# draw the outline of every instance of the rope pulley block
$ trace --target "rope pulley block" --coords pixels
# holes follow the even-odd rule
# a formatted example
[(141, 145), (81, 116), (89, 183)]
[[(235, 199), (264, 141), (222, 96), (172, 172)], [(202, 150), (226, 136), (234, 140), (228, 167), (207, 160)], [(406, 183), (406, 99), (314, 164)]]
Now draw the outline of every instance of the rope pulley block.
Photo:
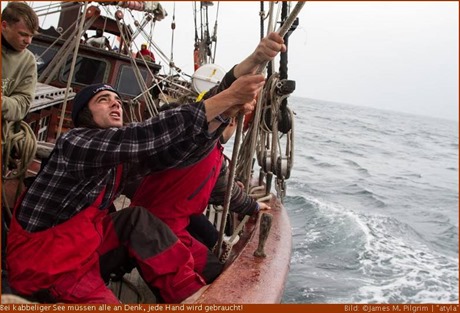
[(261, 166), (264, 172), (270, 172), (272, 171), (271, 156), (271, 151), (269, 150), (265, 150), (263, 153), (261, 162)]
[(290, 158), (286, 157), (279, 157), (277, 158), (276, 167), (274, 172), (278, 177), (282, 177), (285, 179), (289, 179), (291, 170)]
[(287, 134), (292, 129), (292, 125), (293, 121), (292, 120), (292, 116), (290, 108), (288, 108), (286, 103), (286, 105), (280, 107), (280, 109), (278, 119), (278, 131), (284, 134)]
[(85, 14), (85, 18), (88, 19), (94, 16), (96, 17), (100, 16), (101, 12), (99, 8), (95, 6), (91, 6), (89, 7), (88, 7)]
[(115, 13), (115, 15), (114, 15), (117, 20), (122, 20), (124, 17), (124, 15), (122, 11), (121, 10), (117, 10)]
[(276, 91), (277, 95), (282, 96), (290, 94), (295, 91), (296, 86), (296, 82), (293, 80), (283, 79), (279, 81), (278, 81), (276, 85)]

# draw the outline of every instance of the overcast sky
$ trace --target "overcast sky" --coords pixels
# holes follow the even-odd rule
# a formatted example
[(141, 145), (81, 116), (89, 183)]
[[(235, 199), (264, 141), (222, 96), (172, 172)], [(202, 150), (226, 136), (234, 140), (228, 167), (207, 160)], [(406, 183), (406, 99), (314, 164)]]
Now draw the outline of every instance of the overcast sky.
[[(444, 2), (307, 2), (300, 14), (300, 27), (291, 35), (289, 43), (289, 77), (297, 82), (296, 96), (312, 98), (452, 119), (458, 119), (459, 6), (458, 1)], [(259, 37), (259, 2), (221, 2), (219, 9), (218, 30), (217, 63), (227, 69), (250, 53), (255, 46)], [(190, 36), (193, 40), (193, 21), (186, 22), (186, 16), (190, 17), (191, 3), (177, 2), (176, 7), (177, 34), (184, 28), (189, 28)], [(192, 43), (174, 54), (176, 62), (190, 69), (192, 65)], [(170, 19), (158, 23), (155, 32), (159, 38), (160, 23), (164, 23), (165, 28), (170, 28)], [(162, 2), (170, 14), (168, 18), (172, 17), (173, 3)], [(215, 14), (217, 5), (208, 11)], [(210, 14), (212, 22), (215, 16)]]
[[(458, 120), (459, 52), (459, 3), (455, 1), (393, 1), (385, 2), (339, 1), (323, 2), (306, 2), (299, 16), (301, 24), (289, 39), (289, 78), (295, 80), (297, 85), (295, 96), (331, 101)], [(216, 62), (227, 70), (252, 52), (259, 40), (259, 1), (246, 2), (224, 1), (219, 4), (217, 55)], [(177, 2), (161, 1), (168, 13), (167, 19), (156, 23), (154, 32), (155, 40), (169, 57), (171, 44), (171, 23), (175, 5), (176, 24), (174, 62), (191, 74), (193, 65), (193, 43), (194, 37), (193, 2)], [(214, 6), (209, 9), (210, 22), (214, 25), (218, 2), (214, 2)]]

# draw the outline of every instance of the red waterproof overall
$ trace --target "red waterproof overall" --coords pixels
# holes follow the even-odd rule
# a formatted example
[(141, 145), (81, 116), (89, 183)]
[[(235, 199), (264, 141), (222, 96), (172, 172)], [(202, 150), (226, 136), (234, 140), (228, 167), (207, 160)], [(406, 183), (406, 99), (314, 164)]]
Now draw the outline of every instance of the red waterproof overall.
[(223, 158), (223, 148), (218, 144), (206, 158), (191, 166), (179, 169), (175, 168), (159, 173), (145, 177), (138, 188), (132, 200), (131, 205), (142, 206), (146, 208), (156, 216), (166, 223), (179, 238), (190, 250), (193, 256), (195, 264), (194, 265), (195, 271), (202, 274), (207, 263), (208, 248), (203, 244), (190, 235), (186, 229), (189, 223), (190, 215), (202, 214), (209, 201), (211, 193), (219, 176)]
[[(26, 296), (46, 289), (56, 301), (68, 303), (119, 303), (119, 301), (106, 286), (100, 274), (99, 256), (123, 245), (132, 259), (139, 265), (143, 278), (152, 287), (158, 288), (164, 301), (172, 303), (181, 301), (195, 292), (205, 284), (193, 270), (193, 261), (187, 248), (182, 245), (166, 226), (143, 208), (129, 208), (107, 215), (107, 210), (98, 210), (105, 191), (103, 191), (93, 204), (65, 222), (43, 231), (33, 233), (25, 232), (14, 217), (11, 223), (7, 246), (7, 263), (11, 288)], [(145, 238), (145, 232), (138, 232), (141, 227), (150, 230), (149, 238)], [(121, 177), (121, 166), (117, 172), (117, 186)], [(159, 231), (152, 231), (152, 226)], [(151, 246), (145, 247), (145, 242)], [(127, 221), (131, 222), (123, 225)]]

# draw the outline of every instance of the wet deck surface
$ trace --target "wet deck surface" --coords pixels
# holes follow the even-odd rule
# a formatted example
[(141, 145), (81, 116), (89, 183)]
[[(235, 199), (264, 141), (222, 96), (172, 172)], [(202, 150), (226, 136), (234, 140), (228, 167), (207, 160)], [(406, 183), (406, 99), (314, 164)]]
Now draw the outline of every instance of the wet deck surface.
[(122, 303), (133, 304), (141, 303), (146, 304), (152, 304), (156, 303), (156, 299), (153, 293), (145, 283), (135, 268), (131, 273), (125, 274), (122, 281), (118, 282), (113, 282), (109, 283), (109, 287), (120, 300)]

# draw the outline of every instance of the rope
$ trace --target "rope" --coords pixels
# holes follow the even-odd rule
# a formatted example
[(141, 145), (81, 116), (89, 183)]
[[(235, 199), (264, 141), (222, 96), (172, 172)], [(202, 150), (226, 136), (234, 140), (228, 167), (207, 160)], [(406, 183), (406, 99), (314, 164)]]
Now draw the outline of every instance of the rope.
[[(63, 11), (68, 11), (69, 9), (73, 9), (76, 5), (80, 5), (76, 2), (67, 2), (69, 3), (62, 2), (58, 2), (54, 4), (53, 3), (47, 4), (42, 5), (42, 6), (35, 4), (34, 3), (33, 8), (36, 13), (38, 17), (50, 15), (55, 13), (59, 13)], [(55, 11), (50, 11), (53, 10)]]
[[(156, 54), (156, 58), (160, 58), (169, 65), (171, 69), (173, 69), (179, 74), (181, 74), (182, 70), (176, 66), (174, 64), (171, 59), (168, 58), (168, 57), (152, 39), (153, 38), (152, 34), (148, 35), (142, 27), (138, 26), (137, 28), (136, 37), (138, 33), (139, 34), (142, 35), (144, 39), (148, 42), (151, 47), (152, 45)], [(131, 19), (135, 20), (135, 18), (131, 11), (128, 12), (131, 14)], [(136, 46), (137, 50), (138, 48), (136, 44), (135, 41), (133, 41)], [(134, 38), (136, 36), (133, 36), (133, 40)]]
[[(231, 194), (234, 185), (236, 168), (235, 166), (236, 162), (232, 162), (230, 166), (230, 172), (228, 180), (227, 189), (224, 201), (224, 210), (220, 227), (217, 249), (220, 258), (220, 252), (221, 250), (224, 233), (227, 216), (229, 209)], [(297, 3), (293, 10), (283, 25), (278, 31), (281, 37), (284, 37), (287, 32), (291, 27), (300, 11), (304, 7), (305, 2), (297, 2)], [(244, 116), (241, 112), (238, 115), (238, 121), (235, 140), (233, 149), (232, 160), (236, 160), (239, 151), (242, 134), (243, 126), (243, 122)], [(269, 62), (265, 62), (258, 67), (257, 73), (263, 73), (268, 63)]]
[[(70, 70), (69, 77), (65, 91), (65, 95), (61, 111), (58, 129), (56, 137), (59, 138), (61, 134), (65, 115), (66, 111), (68, 96), (72, 81), (79, 49), (80, 44), (80, 36), (75, 36), (74, 45), (74, 52)], [(83, 11), (80, 16), (80, 23), (77, 30), (75, 27), (75, 34), (82, 34), (83, 32), (85, 21), (85, 13), (87, 8), (88, 2), (85, 2)]]
[(214, 49), (212, 57), (212, 63), (215, 63), (217, 46), (217, 36), (218, 20), (220, 4), (220, 0), (218, 3), (217, 1), (217, 8), (216, 12), (215, 23), (213, 31), (212, 40), (214, 43)]
[[(175, 22), (175, 15), (176, 5), (174, 2), (173, 11), (173, 15), (171, 25), (172, 32), (171, 37), (171, 51), (170, 64), (174, 64), (174, 38), (176, 25)], [(170, 67), (169, 75), (172, 75), (172, 68)]]
[[(4, 121), (2, 127), (2, 151), (4, 160), (3, 164), (2, 179), (15, 179), (23, 176), (26, 172), (35, 155), (37, 148), (37, 141), (34, 132), (27, 123), (23, 121), (19, 122), (19, 130), (15, 129), (18, 122)], [(15, 168), (14, 172), (8, 172), (8, 168), (15, 162)], [(13, 151), (17, 154), (18, 158), (14, 158), (10, 155)]]
[[(146, 83), (143, 78), (139, 68), (132, 53), (129, 53), (130, 60), (133, 70), (134, 75), (135, 73), (136, 80), (141, 88), (144, 92), (142, 93), (146, 100), (146, 106), (151, 116), (155, 116), (156, 107), (151, 95), (148, 91), (149, 89)], [(123, 29), (122, 25), (119, 19), (116, 19), (116, 22), (123, 40), (124, 42), (128, 42), (124, 32), (122, 31)], [(144, 56), (140, 55), (149, 73), (152, 77), (154, 76), (148, 65), (146, 60), (145, 60)], [(131, 111), (132, 115), (135, 112)]]
[[(97, 18), (97, 16), (93, 16), (91, 19), (86, 22), (84, 27), (81, 33), (76, 33), (77, 29), (76, 27), (74, 31), (65, 42), (56, 54), (59, 55), (59, 58), (54, 58), (52, 62), (50, 62), (43, 72), (39, 75), (38, 81), (43, 83), (48, 84), (53, 80), (55, 76), (57, 76), (63, 63), (67, 61), (68, 56), (72, 51), (73, 45), (72, 47), (72, 42), (78, 39), (78, 42), (85, 31), (87, 31)], [(72, 26), (76, 24), (75, 22)]]
[[(34, 159), (37, 149), (37, 141), (34, 132), (27, 123), (23, 121), (19, 122), (7, 121), (3, 121), (2, 128), (2, 182), (7, 180), (20, 179), (14, 201), (17, 199), (22, 191), (22, 182), (25, 177), (28, 167)], [(2, 203), (2, 207), (6, 210), (7, 215), (10, 217), (12, 216), (10, 207), (6, 200), (6, 191), (4, 184), (2, 184), (2, 199), (5, 199)]]
[[(143, 90), (141, 94), (133, 98), (133, 101), (138, 99), (139, 97), (143, 96), (147, 97), (146, 106), (150, 116), (154, 116), (158, 114), (158, 110), (159, 104), (154, 101), (149, 91), (157, 86), (164, 98), (166, 99), (165, 95), (159, 83), (166, 81), (170, 85), (177, 85), (173, 83), (175, 82), (169, 80), (153, 74), (145, 59), (143, 55), (141, 55), (140, 58), (146, 66), (148, 72), (153, 81), (152, 85), (149, 87), (146, 85), (135, 61), (131, 58), (132, 63), (136, 77), (136, 78)], [(151, 38), (154, 36), (147, 34), (143, 27), (137, 26), (136, 33), (141, 35), (148, 41), (150, 45), (154, 47), (154, 51), (157, 53), (156, 56), (167, 62), (168, 62), (170, 69), (173, 70), (182, 77), (187, 74), (183, 73), (181, 69), (174, 65), (174, 62), (165, 55), (165, 54)], [(177, 86), (180, 88), (184, 88), (185, 92), (189, 90), (181, 86)], [(128, 12), (131, 14), (132, 19), (135, 19), (131, 11)], [(170, 77), (174, 77), (171, 73)], [(136, 46), (135, 42), (132, 43)], [(154, 25), (152, 22), (152, 26)]]

